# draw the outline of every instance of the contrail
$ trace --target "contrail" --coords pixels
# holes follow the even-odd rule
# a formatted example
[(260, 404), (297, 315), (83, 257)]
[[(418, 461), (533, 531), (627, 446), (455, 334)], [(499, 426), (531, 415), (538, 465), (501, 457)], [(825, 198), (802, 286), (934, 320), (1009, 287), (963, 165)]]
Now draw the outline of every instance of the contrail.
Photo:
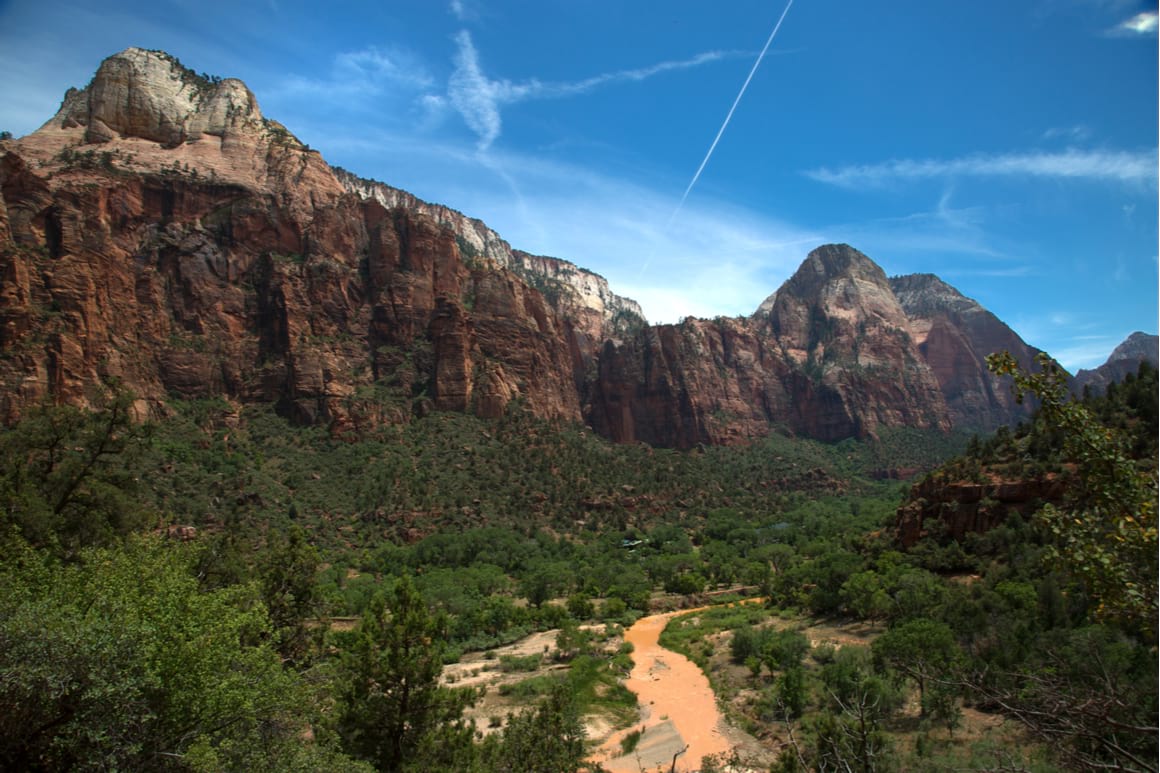
[(749, 84), (776, 36), (794, 0), (789, 0), (751, 69), (721, 126), (696, 172), (689, 183), (676, 208), (670, 217), (668, 225), (672, 225), (689, 195), (709, 161)]

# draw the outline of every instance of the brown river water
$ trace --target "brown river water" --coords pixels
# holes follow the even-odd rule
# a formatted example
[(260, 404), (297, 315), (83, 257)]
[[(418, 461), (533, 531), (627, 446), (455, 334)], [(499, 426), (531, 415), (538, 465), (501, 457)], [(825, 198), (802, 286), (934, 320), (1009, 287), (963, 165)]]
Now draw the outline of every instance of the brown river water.
[[(635, 773), (658, 770), (670, 771), (676, 754), (676, 771), (693, 771), (699, 769), (702, 756), (729, 752), (733, 748), (726, 735), (726, 728), (707, 678), (695, 664), (685, 657), (660, 646), (658, 638), (671, 618), (699, 610), (684, 610), (641, 618), (626, 631), (625, 639), (633, 645), (634, 668), (624, 685), (637, 695), (641, 709), (641, 720), (631, 727), (616, 733), (600, 747), (593, 757), (612, 773)], [(634, 751), (621, 757), (621, 739), (633, 731), (644, 730)]]

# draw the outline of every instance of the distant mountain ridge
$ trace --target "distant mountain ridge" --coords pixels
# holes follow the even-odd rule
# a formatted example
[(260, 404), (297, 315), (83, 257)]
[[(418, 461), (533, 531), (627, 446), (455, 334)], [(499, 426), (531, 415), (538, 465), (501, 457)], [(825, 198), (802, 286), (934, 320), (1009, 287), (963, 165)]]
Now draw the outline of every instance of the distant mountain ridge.
[(1116, 347), (1106, 361), (1095, 369), (1081, 369), (1075, 374), (1073, 391), (1082, 392), (1085, 388), (1101, 394), (1109, 384), (1122, 381), (1125, 376), (1138, 370), (1141, 362), (1147, 362), (1155, 367), (1160, 365), (1160, 336), (1152, 335), (1136, 331)]
[(560, 259), (520, 253), (479, 220), (330, 166), (279, 123), (263, 117), (253, 94), (238, 80), (200, 77), (163, 52), (128, 49), (105, 60), (86, 89), (69, 91), (58, 114), (30, 136), (0, 143), (0, 414), (10, 422), (29, 405), (46, 398), (84, 404), (99, 383), (115, 377), (138, 394), (140, 415), (164, 415), (168, 399), (219, 396), (232, 400), (269, 402), (299, 421), (325, 424), (340, 433), (403, 420), (436, 408), (496, 416), (517, 402), (539, 416), (585, 422), (610, 440), (679, 447), (741, 442), (779, 429), (826, 440), (872, 436), (884, 427), (989, 429), (1025, 416), (1005, 385), (987, 372), (982, 357), (1002, 347), (1028, 365), (1037, 353), (996, 317), (931, 274), (889, 278), (870, 258), (848, 245), (823, 245), (809, 254), (799, 269), (748, 318), (687, 319), (679, 324), (648, 326), (637, 304), (614, 293), (603, 278)]

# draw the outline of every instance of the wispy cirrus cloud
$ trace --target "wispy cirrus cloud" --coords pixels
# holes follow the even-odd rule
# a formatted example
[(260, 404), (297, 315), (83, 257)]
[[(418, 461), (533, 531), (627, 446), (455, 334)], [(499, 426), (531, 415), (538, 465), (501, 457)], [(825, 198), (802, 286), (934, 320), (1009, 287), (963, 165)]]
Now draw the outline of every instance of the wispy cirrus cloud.
[(1032, 267), (1025, 265), (1020, 265), (1007, 268), (971, 269), (952, 268), (941, 271), (948, 277), (975, 277), (998, 278), (1011, 278), (1028, 276), (1033, 273)]
[(988, 209), (981, 206), (956, 207), (951, 205), (953, 189), (944, 191), (932, 208), (903, 215), (882, 217), (829, 225), (824, 229), (833, 239), (859, 245), (869, 254), (881, 255), (892, 254), (902, 256), (929, 256), (933, 254), (953, 256), (960, 260), (1005, 261), (1012, 259), (1007, 249), (1011, 246), (999, 243), (987, 227)]
[(980, 154), (954, 159), (904, 159), (875, 164), (846, 166), (833, 169), (826, 167), (805, 171), (806, 176), (817, 181), (842, 187), (882, 186), (897, 182), (958, 177), (1008, 177), (1069, 179), (1137, 184), (1155, 184), (1157, 176), (1158, 151), (1150, 150), (1138, 152), (1070, 149), (1062, 152), (1039, 152), (996, 154)]
[(1073, 142), (1083, 142), (1087, 140), (1091, 137), (1091, 132), (1090, 128), (1081, 124), (1076, 125), (1059, 127), (1052, 127), (1043, 132), (1042, 138), (1045, 140), (1067, 140)]
[(674, 203), (671, 192), (571, 163), (496, 148), (486, 153), (471, 153), (446, 173), (475, 180), (453, 197), (452, 205), (482, 219), (518, 249), (564, 258), (606, 277), (614, 291), (639, 301), (651, 322), (674, 322), (684, 317), (749, 314), (794, 271), (811, 248), (830, 240), (821, 232), (757, 212), (709, 199), (671, 223), (667, 222)]
[[(610, 72), (571, 82), (548, 82), (532, 79), (521, 82), (491, 79), (485, 73), (470, 33), (463, 29), (455, 37), (458, 46), (454, 70), (448, 84), (447, 99), (479, 138), (479, 148), (484, 151), (498, 138), (502, 130), (502, 107), (527, 100), (559, 98), (583, 94), (604, 86), (618, 83), (643, 81), (663, 73), (696, 67), (728, 57), (730, 53), (717, 51), (705, 52), (684, 60), (665, 61), (644, 67)], [(442, 105), (442, 97), (429, 95), (426, 100), (428, 105)]]
[(1160, 28), (1160, 17), (1156, 11), (1147, 11), (1138, 13), (1107, 31), (1108, 35), (1116, 37), (1154, 36)]
[(360, 50), (340, 52), (334, 56), (326, 76), (321, 78), (291, 76), (282, 83), (276, 97), (302, 95), (318, 98), (349, 100), (353, 97), (374, 97), (391, 90), (409, 90), (413, 92), (429, 88), (435, 83), (434, 78), (416, 57), (403, 50), (394, 50), (371, 46)]

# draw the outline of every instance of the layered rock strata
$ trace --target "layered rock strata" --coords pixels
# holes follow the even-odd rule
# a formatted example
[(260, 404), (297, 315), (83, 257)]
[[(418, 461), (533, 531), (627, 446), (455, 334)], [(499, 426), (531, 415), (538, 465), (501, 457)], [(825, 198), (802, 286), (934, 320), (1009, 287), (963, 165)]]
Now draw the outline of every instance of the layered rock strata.
[(253, 94), (239, 81), (198, 75), (162, 52), (129, 49), (106, 60), (86, 89), (69, 91), (57, 115), (30, 136), (0, 143), (0, 417), (11, 422), (29, 405), (45, 399), (85, 404), (100, 385), (115, 378), (139, 395), (141, 415), (164, 415), (169, 401), (213, 396), (274, 403), (284, 415), (344, 432), (396, 421), (436, 408), (497, 417), (517, 401), (538, 416), (587, 422), (608, 439), (668, 446), (743, 442), (781, 429), (825, 440), (872, 436), (884, 427), (987, 427), (1013, 420), (1020, 410), (985, 372), (982, 356), (1003, 347), (1029, 362), (1033, 351), (998, 320), (933, 277), (888, 278), (872, 260), (848, 245), (826, 245), (810, 253), (798, 271), (749, 318), (699, 320), (649, 327), (635, 303), (612, 292), (603, 278), (562, 260), (517, 251), (479, 220), (331, 167), (281, 125), (263, 116)]

